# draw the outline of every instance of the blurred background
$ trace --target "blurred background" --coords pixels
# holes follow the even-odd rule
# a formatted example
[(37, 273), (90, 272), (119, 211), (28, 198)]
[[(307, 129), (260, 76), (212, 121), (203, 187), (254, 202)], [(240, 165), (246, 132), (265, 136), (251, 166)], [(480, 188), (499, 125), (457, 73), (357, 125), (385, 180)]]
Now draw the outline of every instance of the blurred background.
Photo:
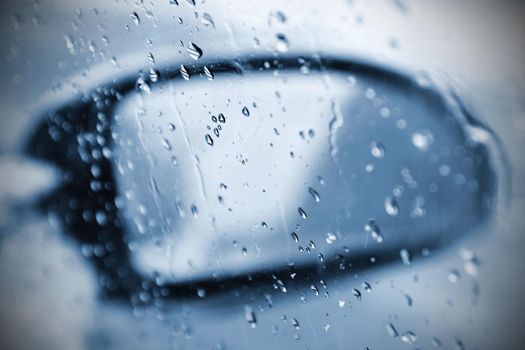
[[(313, 2), (176, 0), (150, 1), (23, 1), (2, 2), (1, 70), (0, 187), (0, 286), (1, 348), (18, 349), (230, 349), (262, 348), (319, 349), (522, 349), (524, 344), (524, 240), (525, 168), (520, 152), (525, 148), (525, 76), (524, 7), (521, 1), (426, 1), (406, 0)], [(501, 146), (488, 146), (498, 182), (489, 218), (474, 216), (469, 192), (439, 191), (440, 202), (427, 199), (427, 209), (435, 205), (441, 216), (453, 215), (464, 208), (462, 225), (455, 230), (435, 222), (430, 209), (418, 222), (407, 212), (396, 222), (397, 212), (381, 193), (361, 191), (350, 208), (361, 238), (349, 242), (345, 230), (331, 232), (330, 209), (346, 205), (337, 198), (357, 193), (330, 182), (330, 156), (345, 154), (345, 147), (365, 147), (371, 160), (383, 157), (394, 165), (413, 159), (411, 172), (422, 172), (422, 183), (434, 181), (425, 171), (427, 154), (403, 148), (403, 141), (423, 149), (430, 139), (390, 136), (391, 149), (385, 136), (405, 127), (394, 106), (375, 121), (382, 125), (397, 119), (387, 129), (363, 129), (366, 137), (333, 141), (331, 128), (346, 118), (344, 105), (339, 113), (331, 101), (341, 95), (373, 97), (367, 88), (350, 88), (359, 77), (314, 72), (304, 81), (277, 70), (258, 80), (247, 72), (242, 78), (205, 74), (192, 74), (184, 88), (176, 84), (149, 88), (139, 84), (138, 90), (151, 89), (151, 93), (124, 98), (115, 112), (124, 116), (111, 132), (127, 136), (110, 151), (131, 170), (114, 174), (118, 189), (134, 188), (137, 199), (123, 190), (122, 208), (131, 265), (140, 273), (142, 292), (111, 298), (103, 291), (106, 286), (89, 257), (99, 254), (96, 247), (79, 243), (61, 224), (60, 212), (36, 210), (32, 205), (67, 178), (58, 166), (29, 157), (23, 152), (45, 111), (128, 76), (155, 81), (149, 69), (198, 62), (224, 62), (236, 57), (267, 57), (275, 59), (295, 54), (315, 56), (355, 57), (379, 67), (394, 67), (423, 80), (430, 76), (454, 88), (476, 118), (493, 130), (495, 136), (479, 135), (480, 142), (501, 140)], [(326, 246), (327, 258), (348, 245), (351, 254), (376, 246), (368, 218), (383, 216), (385, 240), (371, 254), (365, 268), (349, 268), (325, 281), (321, 271), (309, 277), (299, 269), (302, 263), (319, 263), (318, 253)], [(275, 279), (268, 290), (243, 280), (215, 295), (191, 281), (204, 281), (208, 289), (214, 286), (216, 273), (228, 276), (290, 266), (291, 261), (297, 264), (300, 278)], [(158, 204), (139, 180), (149, 177), (133, 168), (157, 172), (161, 196), (201, 199), (185, 203), (185, 216), (198, 218), (189, 226), (171, 228), (169, 218), (181, 214), (179, 206), (147, 207)], [(190, 142), (180, 134), (166, 143), (152, 137), (162, 131), (155, 123), (161, 111), (176, 114), (173, 127), (163, 122), (162, 136), (174, 130), (198, 139), (190, 153), (176, 154)], [(419, 249), (412, 259), (400, 248), (416, 249), (415, 236), (436, 227), (447, 243), (440, 249)], [(349, 164), (359, 164), (361, 173), (376, 170), (377, 184), (395, 182), (389, 170), (369, 160), (349, 156)], [(211, 115), (225, 110), (226, 122), (211, 154), (204, 134), (213, 133)], [(207, 200), (224, 189), (220, 181), (229, 186), (232, 216), (224, 215)], [(432, 121), (433, 143), (452, 146), (465, 140)], [(156, 154), (172, 149), (180, 163), (197, 161), (197, 170), (173, 170)], [(249, 232), (250, 238), (224, 235), (209, 244), (194, 233), (209, 231), (212, 224), (220, 230)], [(154, 221), (169, 220), (153, 237), (143, 236), (134, 216), (140, 215)], [(307, 206), (303, 215), (294, 200), (300, 194), (315, 201), (319, 191), (321, 214), (317, 218)], [(275, 123), (262, 116), (285, 111), (265, 93), (279, 91), (289, 116)], [(267, 198), (259, 192), (247, 193), (243, 183), (258, 181), (254, 189), (280, 188), (279, 196)], [(154, 167), (129, 165), (145, 149), (151, 151)], [(191, 286), (192, 294), (162, 291), (165, 281)], [(424, 125), (429, 122), (424, 106), (405, 116)], [(141, 124), (127, 123), (125, 115), (137, 114), (154, 132), (142, 134)], [(410, 100), (378, 85), (388, 101), (402, 100), (407, 111)], [(293, 141), (265, 150), (274, 132)], [(306, 122), (301, 117), (305, 110), (335, 115)], [(311, 254), (298, 252), (291, 231), (297, 231), (303, 248), (318, 249)], [(247, 170), (243, 174), (225, 167), (230, 156)], [(304, 164), (328, 169), (320, 180), (317, 169), (307, 176)], [(230, 154), (231, 146), (223, 139), (240, 143), (242, 152)], [(90, 220), (102, 226), (107, 218), (96, 212)], [(257, 179), (268, 168), (275, 169), (275, 177)], [(293, 150), (302, 167), (288, 165)], [(393, 255), (391, 263), (375, 264), (373, 260)], [(368, 141), (383, 135), (386, 148)], [(283, 238), (264, 234), (266, 228), (281, 232)], [(170, 176), (173, 171), (182, 182), (174, 185)], [(220, 254), (221, 267), (209, 269)], [(377, 213), (370, 203), (380, 203), (381, 214)], [(396, 245), (388, 240), (388, 231), (397, 238)], [(149, 283), (159, 283), (158, 296)], [(363, 98), (353, 98), (347, 103), (362, 103)], [(305, 137), (311, 143), (301, 149)], [(357, 119), (344, 125), (359, 125)], [(232, 185), (239, 176), (239, 188)]]

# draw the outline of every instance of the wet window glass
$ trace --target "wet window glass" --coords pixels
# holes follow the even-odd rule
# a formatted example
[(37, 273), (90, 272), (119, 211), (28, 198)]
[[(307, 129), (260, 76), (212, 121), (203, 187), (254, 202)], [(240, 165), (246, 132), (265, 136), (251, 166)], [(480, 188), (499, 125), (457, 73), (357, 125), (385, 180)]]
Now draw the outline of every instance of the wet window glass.
[(523, 167), (519, 149), (525, 147), (523, 45), (519, 40), (521, 3), (396, 1), (278, 2), (168, 0), (160, 2), (14, 2), (3, 5), (3, 110), (0, 149), (0, 240), (2, 325), (5, 331), (0, 343), (7, 348), (108, 349), (349, 349), (520, 349), (525, 342), (520, 330), (524, 291), (520, 267), (523, 262)]

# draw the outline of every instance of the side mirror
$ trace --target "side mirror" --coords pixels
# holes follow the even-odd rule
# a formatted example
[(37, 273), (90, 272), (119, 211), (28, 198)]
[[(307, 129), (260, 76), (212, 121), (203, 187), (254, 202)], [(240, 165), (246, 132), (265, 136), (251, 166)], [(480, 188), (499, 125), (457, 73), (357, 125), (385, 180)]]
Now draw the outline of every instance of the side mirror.
[(241, 285), (280, 287), (308, 280), (308, 273), (322, 274), (324, 278), (399, 259), (400, 250), (413, 256), (443, 247), (481, 226), (489, 220), (498, 180), (489, 145), (473, 135), (480, 132), (492, 137), (490, 131), (477, 122), (454, 95), (429, 82), (423, 83), (414, 76), (348, 58), (292, 56), (277, 58), (267, 57), (197, 62), (190, 65), (172, 64), (154, 71), (115, 79), (110, 83), (98, 85), (61, 105), (42, 111), (42, 121), (28, 140), (26, 151), (29, 155), (56, 164), (62, 171), (61, 187), (40, 204), (60, 216), (65, 232), (78, 241), (84, 254), (95, 264), (105, 296), (128, 297), (149, 281), (169, 295), (190, 296), (203, 287), (207, 292), (222, 291)]

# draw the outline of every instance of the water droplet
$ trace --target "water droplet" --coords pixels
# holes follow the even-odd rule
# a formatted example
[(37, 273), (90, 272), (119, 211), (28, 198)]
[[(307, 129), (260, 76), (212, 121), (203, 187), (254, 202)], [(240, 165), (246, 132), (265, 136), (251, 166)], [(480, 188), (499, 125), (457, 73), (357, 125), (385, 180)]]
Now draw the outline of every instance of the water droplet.
[(94, 178), (99, 178), (101, 176), (102, 172), (101, 168), (98, 165), (94, 164), (92, 166), (91, 164), (90, 171), (91, 173)]
[(148, 94), (151, 92), (151, 88), (149, 84), (147, 83), (143, 77), (139, 77), (136, 82), (136, 90), (140, 92), (143, 92)]
[(95, 219), (98, 225), (103, 226), (105, 226), (107, 223), (107, 217), (105, 213), (101, 211), (98, 211), (95, 215)]
[(151, 63), (149, 64), (153, 64), (155, 63), (155, 59), (153, 54), (150, 51), (147, 55), (148, 61)]
[(390, 109), (387, 107), (381, 107), (379, 111), (380, 115), (384, 118), (386, 118), (390, 117), (391, 113)]
[(187, 69), (184, 65), (181, 64), (180, 67), (180, 72), (182, 77), (186, 80), (190, 80), (190, 75)]
[(205, 137), (206, 143), (211, 146), (213, 146), (214, 142), (211, 136), (212, 135), (206, 134)]
[(309, 75), (310, 73), (310, 62), (304, 61), (300, 62), (301, 64), (300, 68), (300, 72), (304, 75)]
[(207, 67), (206, 65), (203, 69), (206, 76), (210, 81), (214, 80), (214, 75), (212, 71)]
[(299, 238), (296, 232), (291, 232), (291, 236), (293, 239), (295, 243), (298, 243), (299, 242)]
[(441, 165), (438, 170), (440, 175), (443, 176), (448, 176), (450, 173), (450, 167), (446, 165)]
[(202, 57), (203, 53), (202, 49), (198, 46), (192, 42), (190, 42), (188, 43), (187, 52), (189, 53), (190, 57), (196, 60), (197, 60)]
[(281, 23), (285, 23), (287, 21), (287, 17), (286, 16), (283, 12), (279, 11), (276, 12), (272, 15)]
[(371, 292), (372, 289), (370, 284), (367, 282), (363, 282), (363, 289), (368, 292)]
[(411, 296), (407, 294), (405, 294), (403, 295), (407, 304), (407, 306), (411, 307), (413, 304), (413, 300)]
[(298, 212), (300, 216), (304, 219), (307, 219), (307, 215), (305, 211), (300, 207), (298, 207)]
[(385, 212), (389, 215), (394, 217), (398, 215), (399, 213), (399, 207), (397, 201), (392, 197), (387, 197), (384, 202), (384, 204)]
[(309, 186), (308, 191), (313, 198), (314, 198), (315, 202), (320, 202), (320, 197), (317, 191), (311, 187), (310, 188)]
[(366, 232), (369, 233), (372, 238), (378, 243), (382, 243), (383, 241), (383, 236), (379, 227), (375, 222), (375, 220), (371, 219), (370, 219), (368, 223), (364, 227)]
[(154, 69), (150, 69), (149, 73), (149, 77), (152, 83), (153, 82), (157, 82), (159, 79), (160, 75), (158, 71)]
[(255, 328), (257, 324), (257, 321), (256, 316), (254, 311), (251, 307), (246, 305), (244, 308), (244, 312), (246, 321), (248, 322), (251, 327), (251, 328)]
[(413, 344), (417, 339), (417, 337), (413, 332), (409, 331), (405, 331), (400, 337), (401, 341), (408, 344)]
[(405, 266), (410, 266), (411, 264), (411, 256), (408, 250), (404, 249), (401, 249), (400, 252), (400, 256), (402, 261)]
[(311, 285), (310, 289), (313, 291), (316, 296), (319, 296), (319, 292), (318, 288), (314, 285)]
[(206, 290), (202, 288), (197, 288), (197, 294), (199, 298), (204, 298), (206, 295)]
[(378, 158), (383, 158), (385, 154), (385, 149), (382, 143), (374, 141), (370, 142), (370, 151), (373, 157)]
[(413, 203), (413, 207), (410, 213), (411, 217), (415, 218), (416, 217), (421, 217), (425, 216), (426, 212), (425, 205), (425, 200), (424, 198), (420, 196), (416, 196), (414, 199)]
[(245, 105), (242, 109), (242, 113), (245, 117), (249, 117), (250, 115), (250, 113), (247, 107)]
[(214, 30), (215, 28), (215, 24), (210, 14), (206, 13), (203, 13), (201, 18), (201, 22), (206, 26), (211, 26)]
[(162, 138), (161, 141), (163, 147), (167, 150), (171, 150), (172, 148), (170, 142), (166, 139)]
[(457, 350), (464, 350), (465, 348), (464, 344), (463, 343), (460, 339), (456, 339), (455, 342), (455, 344), (454, 349)]
[(330, 232), (327, 232), (327, 236), (325, 240), (328, 244), (332, 244), (333, 242), (337, 240), (337, 239), (336, 235)]
[(300, 325), (296, 318), (292, 318), (292, 326), (297, 330), (301, 329), (300, 328)]
[(147, 292), (145, 291), (143, 291), (139, 293), (139, 300), (143, 302), (144, 303), (148, 303), (151, 299), (151, 295)]
[(452, 283), (457, 283), (460, 277), (460, 274), (458, 270), (454, 269), (452, 269), (451, 271), (450, 269), (448, 276), (448, 280)]
[(434, 140), (433, 135), (432, 133), (427, 130), (424, 130), (413, 133), (411, 138), (412, 142), (416, 147), (422, 151), (427, 151)]
[(423, 248), (421, 251), (422, 256), (424, 257), (428, 257), (430, 255), (430, 251), (429, 248)]
[(442, 343), (440, 339), (436, 337), (432, 337), (431, 342), (433, 346), (433, 347), (438, 348), (440, 348), (442, 345)]
[(352, 293), (356, 299), (360, 301), (362, 297), (361, 292), (357, 289), (354, 288), (352, 291)]
[(376, 97), (376, 93), (375, 93), (374, 89), (371, 88), (367, 88), (365, 91), (365, 97), (370, 100), (372, 100)]
[(398, 333), (394, 326), (390, 323), (388, 323), (387, 325), (386, 323), (386, 328), (387, 332), (391, 337), (396, 338), (398, 337)]
[(275, 49), (279, 52), (284, 53), (288, 51), (289, 47), (289, 42), (287, 38), (284, 34), (280, 33), (279, 32), (276, 36)]
[(112, 56), (110, 60), (112, 64), (115, 68), (119, 68), (119, 63), (116, 57)]
[(131, 15), (131, 17), (135, 25), (139, 25), (140, 23), (140, 18), (137, 12), (133, 12)]
[(466, 261), (464, 265), (464, 271), (468, 274), (473, 277), (476, 277), (478, 274), (479, 267), (479, 263), (477, 259), (475, 258), (472, 260)]
[(192, 215), (196, 218), (198, 215), (198, 210), (196, 206), (194, 205), (191, 206), (191, 211)]

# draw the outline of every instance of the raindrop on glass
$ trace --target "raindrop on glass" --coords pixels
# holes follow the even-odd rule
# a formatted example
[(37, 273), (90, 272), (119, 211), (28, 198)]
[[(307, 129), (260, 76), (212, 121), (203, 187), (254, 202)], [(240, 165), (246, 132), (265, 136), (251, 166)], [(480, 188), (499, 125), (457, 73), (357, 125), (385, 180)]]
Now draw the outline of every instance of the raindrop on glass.
[(336, 235), (330, 232), (327, 232), (327, 236), (325, 240), (328, 244), (332, 244), (333, 242), (337, 240), (337, 239)]
[(191, 211), (192, 215), (196, 218), (198, 215), (198, 210), (196, 206), (194, 205), (191, 206)]
[(404, 249), (401, 249), (400, 252), (400, 256), (402, 261), (405, 266), (410, 266), (411, 262), (411, 256), (408, 250)]
[(442, 345), (442, 343), (440, 339), (436, 337), (432, 337), (431, 342), (432, 346), (436, 348), (440, 348)]
[(212, 135), (206, 134), (205, 138), (206, 142), (208, 145), (213, 146), (214, 142), (211, 136)]
[(149, 73), (149, 77), (152, 83), (153, 82), (157, 82), (159, 79), (160, 75), (158, 71), (154, 69), (150, 69)]
[(308, 218), (307, 217), (307, 215), (305, 211), (300, 207), (298, 207), (298, 212), (300, 216), (304, 219)]
[(454, 269), (453, 269), (449, 271), (448, 278), (449, 282), (453, 283), (457, 283), (460, 277), (460, 274), (458, 270)]
[(315, 202), (320, 202), (320, 197), (317, 191), (311, 187), (310, 188), (309, 186), (308, 191), (313, 198), (314, 198)]
[(172, 148), (172, 147), (169, 141), (168, 140), (163, 138), (164, 139), (161, 139), (162, 146), (167, 150), (171, 150)]
[(191, 58), (197, 60), (202, 57), (203, 53), (202, 49), (198, 46), (192, 42), (189, 42), (188, 45), (187, 50)]
[(288, 51), (289, 47), (289, 42), (287, 38), (284, 34), (280, 33), (278, 33), (277, 35), (276, 33), (276, 38), (275, 49), (279, 52), (284, 53)]
[(201, 18), (201, 22), (206, 26), (210, 26), (214, 29), (215, 29), (215, 25), (213, 20), (210, 14), (206, 13), (203, 13)]
[(214, 80), (214, 75), (212, 71), (207, 67), (205, 66), (203, 69), (205, 74), (209, 81)]
[(400, 337), (401, 341), (408, 344), (412, 344), (417, 340), (417, 336), (412, 332), (410, 331), (406, 331), (408, 332), (404, 332)]
[(397, 201), (392, 197), (387, 197), (384, 202), (384, 204), (385, 212), (389, 215), (394, 217), (398, 215), (399, 213), (399, 207)]
[(375, 222), (375, 220), (371, 219), (367, 222), (369, 223), (364, 226), (366, 232), (378, 243), (382, 243), (383, 241), (383, 236), (379, 227)]
[(297, 330), (301, 329), (300, 328), (300, 325), (296, 318), (292, 318), (292, 326)]
[(187, 69), (184, 65), (181, 64), (180, 69), (181, 76), (186, 80), (190, 80), (190, 75)]
[(420, 131), (413, 133), (411, 139), (414, 146), (415, 146), (422, 151), (427, 151), (434, 140), (433, 135), (432, 133), (426, 130), (422, 130), (424, 131)]
[(398, 337), (398, 333), (394, 326), (390, 323), (388, 323), (387, 325), (386, 323), (386, 328), (387, 332), (391, 337), (396, 338)]
[(382, 143), (374, 141), (370, 142), (370, 151), (373, 157), (378, 158), (383, 158), (385, 154), (385, 149)]
[(248, 322), (251, 327), (251, 328), (255, 328), (257, 324), (257, 321), (255, 313), (251, 307), (247, 306), (245, 306), (244, 311), (246, 321)]
[(149, 94), (151, 92), (151, 88), (149, 84), (145, 81), (143, 77), (139, 77), (136, 82), (136, 87), (137, 91), (147, 93)]
[(133, 12), (131, 15), (131, 17), (135, 25), (139, 25), (140, 23), (140, 18), (138, 14), (136, 13), (138, 12)]

